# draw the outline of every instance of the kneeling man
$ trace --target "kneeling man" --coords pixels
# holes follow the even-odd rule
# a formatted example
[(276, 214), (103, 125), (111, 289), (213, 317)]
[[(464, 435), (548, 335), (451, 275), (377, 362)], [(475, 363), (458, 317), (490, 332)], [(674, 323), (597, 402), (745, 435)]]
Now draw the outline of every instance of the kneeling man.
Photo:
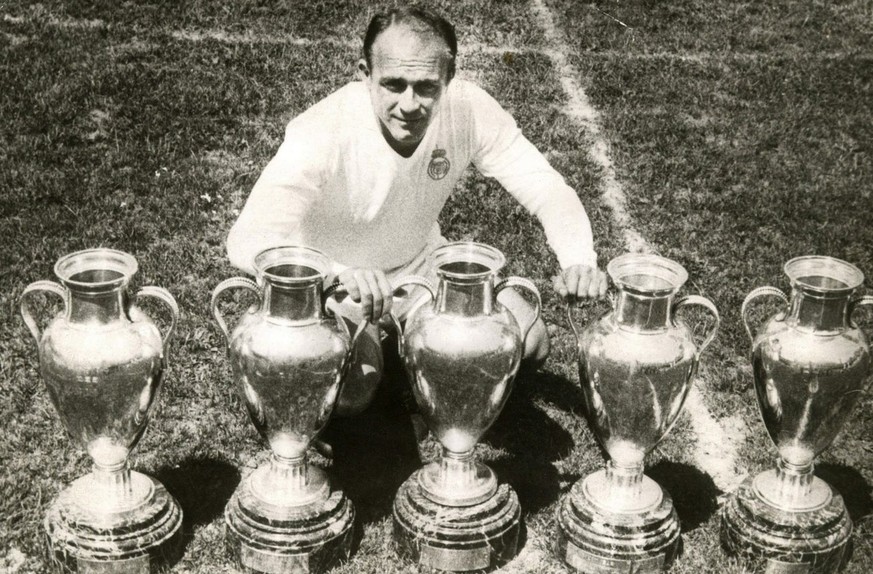
[[(392, 298), (391, 282), (409, 274), (429, 276), (428, 255), (445, 242), (437, 222), (438, 215), (467, 166), (472, 163), (485, 175), (495, 179), (540, 221), (562, 268), (554, 284), (559, 294), (569, 299), (602, 297), (606, 290), (606, 275), (597, 268), (589, 219), (578, 197), (522, 133), (511, 116), (483, 89), (454, 77), (457, 43), (453, 27), (441, 17), (418, 8), (399, 8), (373, 17), (364, 36), (363, 57), (358, 64), (360, 81), (348, 83), (289, 122), (283, 143), (260, 177), (228, 237), (227, 248), (231, 264), (252, 274), (254, 256), (265, 248), (294, 244), (317, 248), (333, 260), (333, 272), (346, 287), (354, 304), (340, 305), (339, 312), (353, 322), (363, 316), (371, 322), (366, 339), (362, 339), (339, 403), (338, 414), (350, 414), (366, 407), (382, 374), (379, 319), (393, 309), (402, 321), (422, 296), (415, 288), (403, 297)], [(523, 360), (534, 367), (546, 359), (549, 347), (546, 326), (539, 320), (528, 335)], [(501, 291), (499, 299), (523, 325), (530, 323), (534, 307), (512, 289)]]

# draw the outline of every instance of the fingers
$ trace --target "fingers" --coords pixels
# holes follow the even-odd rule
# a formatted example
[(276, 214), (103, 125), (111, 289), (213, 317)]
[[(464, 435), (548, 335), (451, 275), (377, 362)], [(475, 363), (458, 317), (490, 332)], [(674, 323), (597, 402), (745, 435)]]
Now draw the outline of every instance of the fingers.
[(375, 323), (384, 314), (390, 311), (392, 300), (391, 288), (386, 276), (381, 270), (355, 268), (343, 271), (339, 277), (353, 301), (360, 303), (363, 316), (369, 321)]
[(594, 267), (583, 265), (574, 265), (565, 269), (555, 281), (555, 289), (568, 303), (573, 304), (581, 300), (603, 298), (606, 294), (608, 285), (606, 274)]
[(553, 287), (560, 297), (566, 299), (568, 294), (568, 291), (563, 277), (560, 273), (552, 278), (553, 282)]
[(601, 299), (606, 297), (608, 288), (608, 281), (606, 273), (605, 273), (597, 269), (598, 277), (597, 298)]

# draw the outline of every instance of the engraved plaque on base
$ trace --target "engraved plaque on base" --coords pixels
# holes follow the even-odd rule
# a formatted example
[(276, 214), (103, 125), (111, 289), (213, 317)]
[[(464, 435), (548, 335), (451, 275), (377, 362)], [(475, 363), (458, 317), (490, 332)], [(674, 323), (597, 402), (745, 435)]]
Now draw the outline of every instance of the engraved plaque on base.
[(421, 565), (441, 570), (454, 571), (464, 571), (486, 569), (490, 566), (490, 553), (489, 548), (485, 547), (466, 549), (443, 548), (426, 545), (421, 546), (421, 555), (419, 561)]
[(284, 554), (257, 549), (244, 544), (241, 548), (240, 561), (242, 565), (255, 571), (267, 574), (309, 574), (309, 564), (308, 555), (294, 554)]
[(112, 562), (91, 560), (80, 558), (76, 560), (78, 574), (149, 574), (149, 555), (143, 555), (124, 560), (110, 561)]
[(569, 565), (586, 574), (612, 574), (616, 572), (632, 572), (636, 574), (655, 574), (663, 571), (665, 564), (665, 554), (647, 557), (639, 557), (631, 560), (596, 555), (568, 542), (564, 559)]

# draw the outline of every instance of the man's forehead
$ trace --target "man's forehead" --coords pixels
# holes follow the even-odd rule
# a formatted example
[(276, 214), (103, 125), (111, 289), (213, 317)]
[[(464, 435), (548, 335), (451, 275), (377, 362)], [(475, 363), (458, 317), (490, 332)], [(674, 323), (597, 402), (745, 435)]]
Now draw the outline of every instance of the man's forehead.
[(390, 26), (376, 38), (372, 49), (373, 65), (392, 66), (406, 62), (422, 64), (431, 63), (438, 65), (444, 60), (451, 57), (449, 49), (443, 40), (431, 30), (423, 28), (415, 28), (403, 23)]

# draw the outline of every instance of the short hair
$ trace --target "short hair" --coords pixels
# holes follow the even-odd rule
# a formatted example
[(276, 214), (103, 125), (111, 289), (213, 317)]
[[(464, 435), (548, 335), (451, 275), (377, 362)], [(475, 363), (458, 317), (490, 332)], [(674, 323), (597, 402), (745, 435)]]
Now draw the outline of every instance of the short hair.
[(450, 80), (454, 77), (457, 52), (457, 37), (453, 26), (439, 14), (427, 9), (413, 6), (409, 7), (394, 8), (377, 14), (373, 16), (367, 28), (363, 42), (364, 58), (368, 66), (372, 69), (372, 46), (380, 34), (395, 24), (412, 24), (415, 29), (425, 28), (439, 38), (444, 41), (449, 50), (451, 57), (448, 70), (448, 79)]

